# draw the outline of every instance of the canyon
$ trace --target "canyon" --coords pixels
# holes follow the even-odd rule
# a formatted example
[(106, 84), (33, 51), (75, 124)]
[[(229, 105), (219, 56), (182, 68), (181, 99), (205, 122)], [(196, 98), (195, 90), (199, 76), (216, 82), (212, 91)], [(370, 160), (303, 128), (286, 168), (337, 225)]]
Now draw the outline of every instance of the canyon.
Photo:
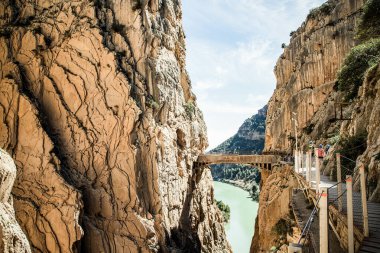
[[(186, 48), (180, 0), (87, 0), (17, 1), (5, 0), (0, 2), (0, 236), (0, 252), (176, 252), (232, 252), (225, 233), (222, 214), (214, 203), (213, 177), (224, 179), (233, 172), (233, 166), (217, 166), (218, 174), (203, 166), (194, 166), (200, 154), (204, 154), (208, 144), (206, 126), (186, 69)], [(355, 91), (339, 83), (351, 53), (379, 45), (379, 36), (367, 43), (360, 32), (365, 4), (376, 2), (372, 0), (329, 0), (321, 6), (312, 10), (299, 28), (290, 34), (291, 38), (278, 60), (274, 70), (277, 81), (276, 88), (267, 106), (245, 121), (236, 134), (211, 152), (234, 153), (291, 153), (297, 139), (301, 149), (306, 150), (310, 140), (322, 145), (331, 144), (331, 151), (342, 149), (351, 138), (363, 143), (355, 159), (355, 166), (365, 164), (368, 172), (369, 200), (380, 202), (380, 118), (380, 63), (376, 62), (363, 72), (363, 79)], [(256, 183), (260, 185), (259, 208), (250, 252), (265, 252), (274, 247), (281, 252), (286, 252), (288, 243), (297, 241), (300, 231), (291, 214), (291, 193), (298, 185), (291, 166), (276, 167), (251, 173), (238, 171), (230, 183), (247, 177), (238, 184), (249, 191)], [(335, 170), (332, 151), (320, 168), (323, 174), (334, 177)], [(279, 222), (285, 222), (294, 231), (291, 235), (274, 231)]]

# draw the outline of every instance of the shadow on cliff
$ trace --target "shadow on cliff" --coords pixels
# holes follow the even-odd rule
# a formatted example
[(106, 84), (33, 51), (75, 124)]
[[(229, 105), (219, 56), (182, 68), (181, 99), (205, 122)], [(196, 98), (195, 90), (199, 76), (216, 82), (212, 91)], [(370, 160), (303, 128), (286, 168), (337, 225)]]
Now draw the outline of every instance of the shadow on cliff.
[(196, 253), (201, 252), (201, 243), (197, 234), (197, 230), (199, 222), (198, 218), (193, 216), (190, 211), (191, 202), (197, 185), (201, 179), (202, 170), (194, 170), (194, 174), (188, 180), (188, 188), (184, 205), (180, 218), (180, 223), (179, 227), (171, 229), (171, 236), (166, 232), (166, 239), (169, 248), (176, 249), (176, 252), (187, 253)]

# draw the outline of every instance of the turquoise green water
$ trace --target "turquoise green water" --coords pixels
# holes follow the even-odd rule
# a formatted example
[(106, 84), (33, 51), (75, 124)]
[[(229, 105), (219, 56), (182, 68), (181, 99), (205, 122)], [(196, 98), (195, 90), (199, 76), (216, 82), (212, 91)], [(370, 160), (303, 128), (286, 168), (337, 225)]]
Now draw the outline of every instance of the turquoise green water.
[(234, 253), (249, 253), (250, 246), (252, 238), (254, 231), (255, 219), (257, 214), (258, 208), (258, 203), (251, 200), (248, 193), (240, 188), (227, 184), (219, 182), (214, 181), (214, 185), (215, 199), (221, 200), (226, 204), (230, 206), (231, 211), (231, 215), (229, 223), (225, 225), (227, 237), (232, 247)]

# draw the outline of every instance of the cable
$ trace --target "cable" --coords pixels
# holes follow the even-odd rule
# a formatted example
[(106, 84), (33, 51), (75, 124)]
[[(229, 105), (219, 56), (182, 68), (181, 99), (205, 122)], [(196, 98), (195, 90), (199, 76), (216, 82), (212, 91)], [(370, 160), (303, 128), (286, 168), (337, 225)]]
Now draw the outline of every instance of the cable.
[(356, 149), (362, 146), (368, 144), (366, 143), (367, 142), (363, 143), (350, 149), (344, 150), (345, 151), (351, 151)]
[(355, 163), (357, 162), (345, 156), (341, 155), (340, 156), (354, 163)]
[(329, 201), (329, 204), (333, 203), (344, 195), (347, 191), (346, 189), (344, 192), (332, 201)]
[(306, 222), (305, 226), (302, 231), (300, 238), (298, 242), (299, 245), (302, 239), (307, 233), (305, 233), (306, 229), (309, 231), (308, 227), (310, 227), (313, 220), (314, 219), (312, 219), (316, 212), (318, 204), (321, 198), (321, 195), (318, 199), (316, 204), (311, 214), (308, 219), (307, 224)]

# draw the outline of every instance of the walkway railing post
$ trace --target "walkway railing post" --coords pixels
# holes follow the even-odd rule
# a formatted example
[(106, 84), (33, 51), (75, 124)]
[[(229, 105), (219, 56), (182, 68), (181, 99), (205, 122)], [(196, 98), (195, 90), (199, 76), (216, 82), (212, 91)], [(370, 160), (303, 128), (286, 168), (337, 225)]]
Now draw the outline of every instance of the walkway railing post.
[(297, 174), (298, 172), (298, 151), (296, 150), (294, 150), (294, 169)]
[(309, 185), (309, 187), (312, 187), (311, 169), (312, 165), (312, 157), (311, 152), (313, 151), (309, 150), (307, 153), (308, 161), (308, 172), (307, 170), (309, 181), (308, 179)]
[(355, 249), (354, 245), (354, 241), (353, 222), (353, 201), (352, 182), (352, 176), (348, 175), (349, 176), (346, 176), (347, 199), (347, 212), (348, 232), (348, 252), (350, 253), (354, 253)]
[(360, 176), (361, 194), (362, 205), (363, 223), (363, 228), (364, 236), (367, 237), (369, 236), (369, 232), (368, 215), (367, 205), (366, 192), (365, 172), (364, 166), (365, 165), (361, 165), (360, 168)]
[(290, 243), (288, 247), (288, 253), (302, 253), (302, 246), (303, 245), (299, 244)]
[[(342, 186), (341, 181), (342, 177), (341, 172), (341, 160), (340, 153), (338, 153), (336, 154), (337, 170), (337, 183), (338, 181), (337, 190), (337, 196), (341, 196), (342, 192)], [(338, 211), (341, 212), (343, 208), (342, 199), (343, 198), (339, 198), (338, 201)]]
[(320, 188), (321, 192), (321, 197), (319, 201), (319, 223), (320, 243), (320, 253), (328, 253), (328, 188), (326, 187), (322, 187)]
[(299, 173), (302, 173), (302, 154), (301, 150), (297, 151), (299, 152), (298, 155), (299, 153), (298, 159), (298, 163), (299, 163), (298, 167), (299, 169)]
[(320, 167), (318, 155), (318, 149), (315, 149), (315, 165), (316, 171), (315, 169), (316, 183), (316, 191), (317, 195), (319, 193), (320, 179)]
[(309, 174), (309, 161), (308, 150), (306, 153), (306, 157), (305, 161), (306, 159), (305, 164), (306, 162), (305, 166), (306, 164), (305, 171), (305, 177), (308, 184), (309, 184), (309, 179), (310, 181)]

